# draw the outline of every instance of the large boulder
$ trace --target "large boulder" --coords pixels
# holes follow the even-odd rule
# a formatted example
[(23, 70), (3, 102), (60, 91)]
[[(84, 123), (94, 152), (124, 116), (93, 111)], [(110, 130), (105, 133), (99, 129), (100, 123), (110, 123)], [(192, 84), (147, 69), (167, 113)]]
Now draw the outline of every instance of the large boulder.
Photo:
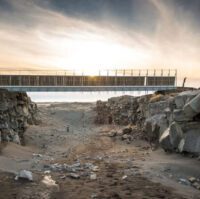
[(184, 133), (183, 138), (182, 137), (180, 144), (179, 142), (179, 147), (178, 147), (180, 152), (184, 152), (195, 153), (200, 154), (200, 123), (198, 122), (192, 122), (190, 123), (184, 124), (183, 128), (182, 128)]
[(174, 121), (179, 122), (183, 122), (192, 121), (192, 118), (185, 114), (185, 112), (181, 109), (175, 109), (173, 112), (173, 117)]
[(184, 106), (184, 111), (185, 115), (188, 115), (186, 116), (192, 118), (194, 117), (200, 113), (200, 94), (199, 94), (195, 97)]
[(146, 119), (145, 123), (144, 127), (145, 125), (145, 131), (150, 139), (151, 140), (158, 140), (159, 138), (162, 134), (168, 127), (168, 122), (165, 114), (157, 114), (159, 115), (155, 115), (147, 119)]
[(170, 126), (170, 133), (169, 131), (170, 135), (170, 142), (174, 149), (177, 149), (180, 142), (183, 137), (183, 132), (181, 127), (177, 122), (173, 122)]
[(170, 130), (171, 129), (167, 128), (160, 138), (159, 141), (159, 143), (164, 150), (167, 151), (173, 151), (174, 148), (171, 143), (170, 138)]
[(153, 103), (149, 103), (148, 107), (148, 111), (149, 115), (148, 116), (150, 117), (158, 114), (162, 114), (165, 110), (165, 109), (169, 107), (169, 102), (168, 100), (166, 101), (161, 101)]
[(187, 103), (192, 99), (198, 95), (200, 91), (198, 90), (194, 90), (196, 91), (186, 91), (179, 94), (175, 97), (175, 102), (177, 110), (178, 109), (183, 109), (183, 108), (185, 105)]

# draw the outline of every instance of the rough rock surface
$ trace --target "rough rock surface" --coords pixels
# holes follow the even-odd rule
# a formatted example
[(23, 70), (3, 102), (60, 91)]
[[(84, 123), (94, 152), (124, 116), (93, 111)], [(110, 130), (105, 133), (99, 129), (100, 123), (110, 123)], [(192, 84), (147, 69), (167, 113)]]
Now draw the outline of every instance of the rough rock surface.
[(26, 129), (27, 129), (28, 125), (35, 124), (37, 124), (36, 116), (37, 112), (37, 105), (31, 101), (31, 100), (27, 95), (26, 93), (14, 92), (10, 92), (6, 90), (1, 89), (0, 92), (0, 142), (14, 142), (18, 144), (23, 144), (23, 134)]
[(146, 134), (150, 142), (160, 142), (161, 147), (167, 151), (174, 151), (194, 153), (200, 154), (200, 90), (194, 90), (192, 91), (187, 91), (180, 93), (176, 92), (164, 94), (157, 94), (141, 96), (141, 97), (126, 96), (111, 98), (106, 102), (98, 101), (96, 106), (96, 110), (97, 114), (95, 120), (96, 123), (103, 124), (129, 125), (135, 125), (141, 130), (139, 131)]

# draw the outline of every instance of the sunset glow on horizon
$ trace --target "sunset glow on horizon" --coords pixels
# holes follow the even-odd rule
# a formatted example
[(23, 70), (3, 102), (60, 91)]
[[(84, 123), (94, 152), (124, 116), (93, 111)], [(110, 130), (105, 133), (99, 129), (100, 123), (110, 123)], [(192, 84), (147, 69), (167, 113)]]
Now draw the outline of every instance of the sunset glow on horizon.
[[(174, 69), (178, 69), (180, 78), (187, 76), (188, 78), (200, 80), (200, 69), (199, 65), (200, 61), (200, 39), (196, 22), (188, 12), (184, 12), (183, 8), (175, 6), (174, 2), (166, 3), (162, 0), (148, 0), (144, 1), (132, 0), (134, 16), (126, 21), (123, 21), (115, 16), (116, 13), (109, 12), (109, 10), (97, 17), (94, 13), (85, 17), (85, 13), (80, 12), (78, 16), (65, 12), (59, 7), (54, 8), (51, 0), (45, 0), (46, 3), (41, 4), (36, 0), (31, 1), (19, 0), (15, 1), (9, 0), (3, 0), (4, 4), (0, 2), (0, 42), (0, 68), (9, 69), (45, 69), (81, 70), (88, 71), (92, 74), (96, 71), (103, 69), (118, 69), (123, 68), (132, 69), (161, 68), (166, 69), (170, 68)], [(128, 13), (120, 13), (123, 18)], [(135, 5), (139, 8), (135, 10)], [(79, 12), (75, 9), (74, 13)], [(66, 10), (68, 5), (66, 2)]]

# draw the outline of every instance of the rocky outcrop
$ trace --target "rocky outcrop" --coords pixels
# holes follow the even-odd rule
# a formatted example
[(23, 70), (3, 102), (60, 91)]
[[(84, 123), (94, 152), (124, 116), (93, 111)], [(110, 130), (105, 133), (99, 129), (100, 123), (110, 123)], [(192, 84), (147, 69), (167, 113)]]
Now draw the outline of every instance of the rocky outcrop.
[(33, 124), (37, 124), (36, 116), (37, 112), (37, 105), (31, 101), (31, 100), (27, 95), (26, 93), (12, 92), (10, 92), (6, 90), (1, 89), (0, 92), (0, 142), (14, 142), (18, 144), (22, 144), (23, 142), (23, 135), (28, 126), (29, 125)]
[(187, 91), (180, 93), (173, 92), (173, 93), (148, 95), (140, 97), (126, 96), (115, 98), (110, 98), (107, 102), (103, 102), (99, 101), (96, 108), (97, 114), (95, 122), (100, 123), (113, 123), (119, 125), (135, 125), (146, 134), (150, 142), (159, 142), (162, 148), (167, 151), (187, 152), (192, 153), (196, 153), (200, 154), (200, 90), (195, 90), (191, 91)]

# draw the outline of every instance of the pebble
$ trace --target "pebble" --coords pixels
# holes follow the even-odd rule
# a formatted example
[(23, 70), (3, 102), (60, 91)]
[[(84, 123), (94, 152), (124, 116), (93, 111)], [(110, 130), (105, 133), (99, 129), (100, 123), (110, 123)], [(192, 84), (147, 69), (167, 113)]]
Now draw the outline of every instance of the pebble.
[(128, 178), (127, 174), (126, 176), (125, 174), (122, 178), (122, 180), (124, 180)]
[(96, 180), (97, 179), (97, 175), (95, 173), (91, 173), (90, 176), (90, 180)]
[(99, 167), (98, 166), (94, 166), (92, 169), (93, 172), (98, 172), (99, 171)]
[(185, 185), (190, 186), (191, 184), (187, 179), (181, 178), (179, 179), (179, 183)]
[(74, 173), (70, 173), (69, 176), (70, 177), (73, 179), (80, 179), (80, 175)]
[(193, 183), (197, 180), (196, 179), (195, 177), (191, 177), (187, 179), (192, 183)]

